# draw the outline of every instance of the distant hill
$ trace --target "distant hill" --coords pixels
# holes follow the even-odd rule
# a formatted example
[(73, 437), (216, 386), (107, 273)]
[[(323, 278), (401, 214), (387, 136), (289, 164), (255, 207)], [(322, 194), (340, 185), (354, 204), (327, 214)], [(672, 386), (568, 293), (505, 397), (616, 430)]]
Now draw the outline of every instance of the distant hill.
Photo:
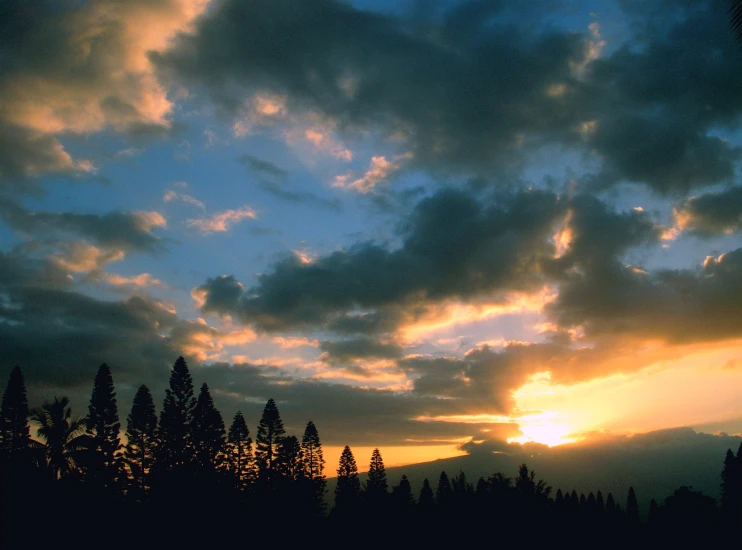
[[(742, 437), (697, 433), (689, 428), (678, 428), (625, 437), (614, 437), (590, 444), (571, 444), (551, 448), (539, 445), (509, 445), (502, 443), (496, 446), (484, 444), (469, 455), (386, 469), (389, 486), (397, 485), (403, 474), (407, 475), (416, 498), (425, 478), (428, 478), (434, 491), (442, 470), (451, 478), (463, 471), (469, 482), (475, 485), (480, 476), (486, 478), (498, 472), (508, 477), (515, 477), (520, 464), (525, 463), (535, 472), (537, 479), (543, 479), (553, 487), (553, 495), (559, 487), (565, 492), (575, 490), (586, 495), (601, 489), (604, 499), (610, 491), (618, 503), (625, 505), (629, 487), (634, 486), (642, 513), (647, 514), (650, 500), (654, 497), (660, 504), (679, 487), (686, 485), (718, 500), (724, 459), (728, 448), (736, 452), (742, 442)], [(328, 501), (332, 504), (335, 479), (328, 479)], [(361, 474), (362, 483), (366, 478), (366, 474)]]

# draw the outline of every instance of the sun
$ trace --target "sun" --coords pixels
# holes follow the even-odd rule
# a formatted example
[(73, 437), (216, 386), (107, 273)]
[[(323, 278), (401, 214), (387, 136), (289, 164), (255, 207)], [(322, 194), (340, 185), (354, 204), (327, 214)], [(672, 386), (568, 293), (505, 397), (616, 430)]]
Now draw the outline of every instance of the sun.
[(576, 441), (574, 437), (569, 437), (571, 430), (566, 424), (558, 422), (558, 413), (551, 411), (546, 411), (538, 413), (526, 415), (518, 419), (521, 436), (508, 438), (508, 443), (518, 443), (522, 444), (532, 442), (544, 444), (550, 446), (555, 446)]

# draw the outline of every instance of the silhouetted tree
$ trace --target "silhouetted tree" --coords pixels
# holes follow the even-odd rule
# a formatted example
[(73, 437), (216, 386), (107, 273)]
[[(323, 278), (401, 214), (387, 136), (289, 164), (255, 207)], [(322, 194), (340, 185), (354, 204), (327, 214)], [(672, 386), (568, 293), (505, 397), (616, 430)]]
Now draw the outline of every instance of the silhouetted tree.
[(271, 474), (274, 468), (274, 462), (277, 456), (281, 440), (285, 433), (285, 429), (275, 402), (271, 397), (266, 404), (259, 422), (257, 431), (255, 456), (260, 475), (270, 480)]
[(722, 480), (721, 489), (721, 513), (726, 523), (742, 523), (742, 443), (736, 456), (731, 449), (727, 450), (721, 475)]
[(415, 502), (409, 481), (406, 475), (403, 475), (400, 481), (399, 485), (393, 487), (392, 492), (392, 499), (397, 510), (403, 513), (410, 510), (414, 507)]
[(322, 447), (317, 429), (313, 421), (308, 421), (301, 441), (305, 473), (308, 486), (308, 495), (311, 502), (310, 506), (313, 510), (315, 515), (324, 513), (325, 507), (324, 497), (326, 485), (326, 481), (324, 473), (324, 462)]
[(304, 477), (304, 466), (302, 448), (296, 436), (288, 436), (282, 438), (277, 453), (275, 463), (275, 470), (285, 479), (292, 481), (297, 481)]
[(388, 495), (388, 486), (385, 469), (382, 457), (377, 447), (372, 453), (369, 468), (367, 475), (368, 477), (365, 488), (365, 498), (373, 510), (375, 506), (377, 512), (385, 506), (385, 500)]
[(191, 430), (196, 462), (199, 467), (208, 471), (216, 470), (216, 458), (222, 454), (225, 442), (225, 428), (221, 414), (215, 407), (207, 385), (203, 382), (193, 413), (192, 426)]
[(337, 484), (335, 490), (335, 514), (351, 514), (357, 510), (360, 502), (361, 487), (356, 462), (349, 446), (345, 446), (340, 457), (337, 473)]
[(238, 411), (235, 415), (229, 430), (226, 447), (226, 466), (228, 470), (234, 477), (237, 489), (243, 491), (255, 481), (256, 474), (252, 446), (252, 440), (249, 435), (249, 430), (247, 426), (242, 412)]
[(638, 503), (634, 489), (630, 486), (627, 499), (626, 512), (628, 520), (634, 523), (638, 523), (640, 518), (639, 517), (639, 512)]
[(120, 425), (117, 408), (116, 396), (111, 371), (107, 364), (103, 363), (99, 368), (96, 375), (91, 396), (86, 424), (88, 434), (92, 439), (93, 452), (88, 461), (88, 477), (90, 481), (105, 488), (113, 488), (120, 468), (115, 457), (120, 445), (119, 435)]
[(423, 510), (428, 510), (432, 509), (435, 505), (434, 495), (428, 479), (425, 477), (418, 499), (418, 507)]
[(52, 478), (56, 480), (74, 473), (91, 449), (91, 437), (85, 433), (86, 425), (86, 418), (73, 418), (67, 396), (60, 399), (55, 397), (53, 402), (46, 402), (39, 408), (33, 410), (30, 416), (32, 421), (38, 424), (37, 435), (44, 444), (44, 450), (46, 458), (46, 464)]
[(453, 493), (449, 479), (445, 471), (442, 471), (440, 475), (435, 495), (435, 500), (439, 506), (443, 506), (447, 505), (451, 502), (452, 494)]
[(152, 469), (154, 466), (157, 449), (157, 419), (154, 402), (151, 393), (146, 385), (141, 385), (135, 395), (130, 413), (127, 418), (127, 428), (126, 433), (127, 443), (124, 449), (124, 462), (128, 476), (130, 495), (134, 500), (144, 500), (149, 491), (151, 482), (150, 478)]
[(616, 504), (613, 495), (609, 492), (607, 497), (606, 500), (606, 513), (611, 516), (615, 514), (616, 512)]
[(192, 433), (191, 429), (196, 401), (194, 394), (193, 382), (185, 360), (181, 355), (175, 362), (170, 377), (169, 385), (160, 415), (159, 426), (158, 468), (168, 471), (178, 470), (192, 463), (194, 454)]
[[(531, 500), (544, 500), (548, 499), (552, 489), (544, 480), (535, 481), (535, 471), (529, 471), (525, 463), (519, 467), (519, 474), (515, 481), (515, 488), (524, 498)], [(581, 501), (585, 498), (583, 494)]]
[(0, 408), (0, 462), (9, 467), (14, 463), (27, 459), (23, 455), (27, 454), (30, 444), (30, 430), (28, 421), (29, 411), (24, 380), (20, 369), (17, 365), (11, 372), (2, 400)]

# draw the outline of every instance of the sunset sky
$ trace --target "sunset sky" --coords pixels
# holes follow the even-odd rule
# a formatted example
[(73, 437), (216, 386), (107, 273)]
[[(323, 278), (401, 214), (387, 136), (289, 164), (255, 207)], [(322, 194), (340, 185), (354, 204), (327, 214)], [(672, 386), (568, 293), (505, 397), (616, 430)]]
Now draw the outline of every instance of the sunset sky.
[(227, 424), (241, 408), (253, 437), (264, 403), (274, 397), (289, 434), (301, 435), (307, 420), (315, 421), (332, 470), (343, 445), (352, 445), (362, 470), (373, 447), (382, 447), (388, 465), (459, 455), (473, 445), (537, 442), (550, 445), (681, 427), (707, 433), (742, 434), (742, 51), (729, 32), (726, 2), (711, 1), (592, 1), (92, 0), (4, 1), (0, 12), (0, 385), (17, 364), (25, 376), (31, 406), (67, 394), (77, 415), (85, 415), (95, 373), (102, 361), (111, 365), (123, 424), (138, 385), (148, 384), (159, 408), (176, 357), (185, 356), (197, 387), (206, 381)]

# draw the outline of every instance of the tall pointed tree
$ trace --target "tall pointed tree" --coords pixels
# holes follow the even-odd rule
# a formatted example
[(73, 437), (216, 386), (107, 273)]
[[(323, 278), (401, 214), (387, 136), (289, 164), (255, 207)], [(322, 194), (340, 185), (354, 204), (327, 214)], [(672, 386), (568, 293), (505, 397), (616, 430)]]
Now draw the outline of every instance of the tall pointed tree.
[(415, 503), (414, 497), (412, 493), (411, 486), (406, 475), (403, 475), (400, 481), (399, 485), (393, 487), (392, 492), (392, 498), (395, 507), (398, 511), (403, 513), (409, 511), (414, 507)]
[(296, 481), (304, 477), (304, 462), (302, 448), (296, 436), (289, 436), (281, 439), (275, 462), (275, 469), (285, 480)]
[(157, 419), (154, 402), (151, 393), (146, 385), (141, 385), (135, 395), (130, 413), (127, 418), (127, 443), (124, 449), (124, 462), (128, 477), (130, 496), (136, 500), (144, 500), (149, 492), (151, 480), (151, 472), (155, 462), (157, 447)]
[(310, 420), (307, 424), (302, 439), (302, 447), (306, 472), (308, 479), (320, 479), (324, 480), (324, 466), (325, 462), (323, 456), (322, 448), (317, 429), (314, 423)]
[(721, 492), (721, 512), (722, 516), (727, 523), (737, 523), (742, 521), (742, 443), (736, 457), (731, 448), (727, 451), (721, 476), (722, 477)]
[(203, 383), (193, 412), (192, 435), (196, 464), (201, 468), (212, 472), (217, 466), (216, 461), (222, 452), (225, 444), (225, 426), (221, 415), (214, 405), (207, 383)]
[(120, 445), (119, 435), (120, 425), (117, 408), (116, 396), (111, 371), (107, 364), (103, 363), (99, 368), (94, 381), (87, 420), (87, 432), (92, 438), (93, 454), (90, 458), (88, 474), (89, 480), (106, 488), (111, 488), (115, 483), (118, 471), (115, 454)]
[(434, 495), (428, 478), (425, 478), (418, 499), (418, 507), (423, 510), (428, 510), (432, 509), (435, 505)]
[(326, 486), (326, 481), (324, 473), (324, 467), (325, 463), (321, 444), (317, 429), (314, 423), (310, 420), (307, 424), (303, 435), (301, 444), (303, 453), (304, 469), (308, 486), (307, 492), (311, 507), (316, 515), (324, 514), (325, 506), (324, 498)]
[(445, 471), (442, 471), (439, 478), (435, 496), (436, 503), (440, 506), (445, 506), (449, 504), (452, 498), (453, 493), (450, 481)]
[(252, 440), (242, 412), (238, 411), (235, 415), (232, 423), (229, 429), (226, 447), (226, 467), (235, 479), (236, 486), (238, 490), (243, 491), (255, 481), (256, 473), (253, 454), (252, 444)]
[(181, 355), (175, 362), (170, 377), (169, 385), (160, 415), (159, 428), (159, 436), (160, 442), (157, 463), (162, 470), (169, 471), (181, 469), (193, 462), (193, 444), (191, 428), (196, 401), (194, 394), (193, 382), (185, 360)]
[(265, 405), (257, 430), (255, 456), (260, 475), (270, 480), (282, 438), (285, 434), (285, 429), (275, 402), (271, 397)]
[(367, 475), (368, 477), (365, 489), (365, 496), (366, 500), (371, 507), (383, 507), (388, 496), (388, 486), (384, 464), (380, 451), (377, 447), (372, 453), (369, 468)]
[(20, 367), (16, 366), (11, 372), (2, 400), (0, 408), (0, 461), (7, 461), (14, 462), (18, 459), (22, 460), (30, 445), (30, 430), (28, 421), (29, 411), (24, 379), (22, 375)]
[(628, 520), (633, 523), (638, 523), (640, 518), (639, 517), (639, 511), (637, 498), (633, 487), (630, 486), (627, 499), (626, 512)]
[(337, 472), (337, 484), (335, 490), (335, 514), (350, 514), (357, 510), (360, 502), (361, 492), (361, 487), (356, 462), (349, 446), (345, 446), (340, 456), (339, 465)]

